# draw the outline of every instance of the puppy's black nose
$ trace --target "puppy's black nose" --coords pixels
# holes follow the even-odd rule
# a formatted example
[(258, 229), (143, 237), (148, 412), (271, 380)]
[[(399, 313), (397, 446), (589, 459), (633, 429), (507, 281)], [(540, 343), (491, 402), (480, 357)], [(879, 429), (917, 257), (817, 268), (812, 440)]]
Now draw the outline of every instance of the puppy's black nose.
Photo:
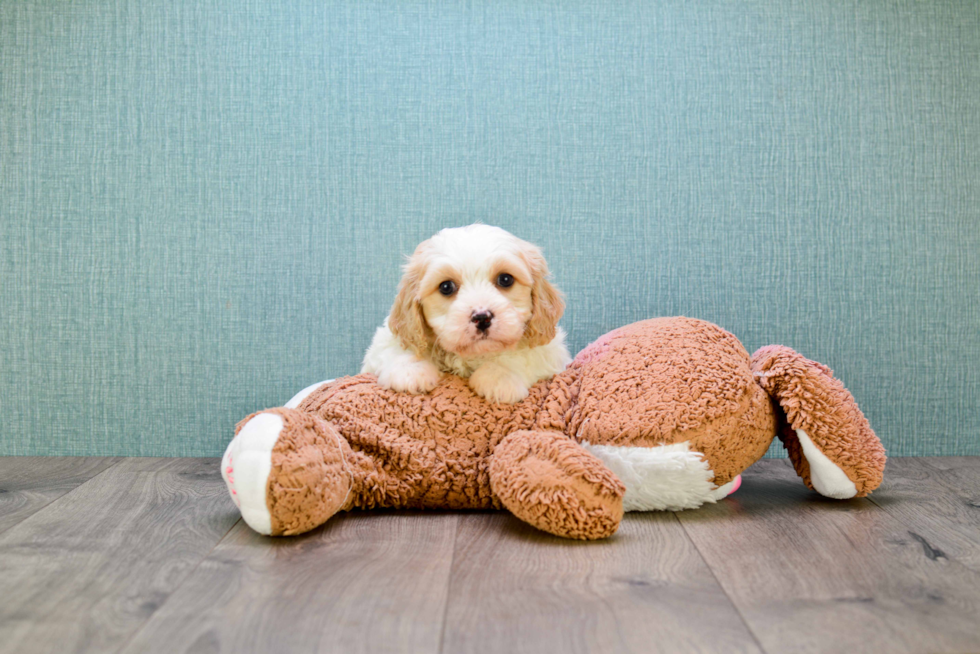
[(493, 318), (492, 312), (483, 310), (485, 311), (474, 312), (471, 316), (471, 320), (475, 325), (479, 332), (486, 332), (489, 328)]

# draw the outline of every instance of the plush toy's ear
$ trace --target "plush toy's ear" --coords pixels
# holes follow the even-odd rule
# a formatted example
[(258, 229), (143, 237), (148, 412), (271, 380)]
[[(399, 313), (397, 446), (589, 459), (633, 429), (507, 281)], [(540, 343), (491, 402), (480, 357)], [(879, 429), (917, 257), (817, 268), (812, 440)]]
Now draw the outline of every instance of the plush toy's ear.
[(388, 327), (404, 346), (421, 357), (427, 356), (434, 341), (431, 329), (425, 321), (420, 300), (420, 284), (425, 268), (423, 259), (417, 250), (403, 268), (403, 276), (400, 282), (398, 292), (388, 317)]
[(555, 338), (557, 324), (564, 311), (564, 301), (561, 292), (548, 281), (549, 270), (540, 249), (532, 245), (525, 247), (521, 254), (530, 269), (533, 281), (531, 293), (532, 299), (532, 315), (525, 328), (523, 340), (530, 347), (545, 345)]
[(796, 471), (807, 486), (825, 496), (840, 499), (865, 496), (880, 485), (886, 461), (885, 450), (854, 398), (828, 367), (806, 358), (788, 347), (773, 345), (762, 347), (751, 356), (751, 368), (758, 384), (768, 393), (777, 406), (778, 435), (786, 448)]

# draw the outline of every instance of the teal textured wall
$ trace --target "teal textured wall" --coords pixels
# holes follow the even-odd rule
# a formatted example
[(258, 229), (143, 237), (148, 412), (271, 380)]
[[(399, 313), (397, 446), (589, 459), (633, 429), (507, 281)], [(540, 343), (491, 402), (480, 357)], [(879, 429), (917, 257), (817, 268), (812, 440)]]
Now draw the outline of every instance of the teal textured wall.
[(500, 225), (543, 246), (570, 306), (564, 320), (574, 350), (617, 325), (652, 316), (682, 314), (710, 319), (739, 335), (749, 349), (780, 342), (833, 367), (855, 395), (892, 455), (980, 454), (980, 2), (791, 1), (753, 2), (292, 2), (152, 0), (60, 3), (0, 1), (0, 454), (217, 455), (241, 416), (279, 403), (310, 382), (357, 371), (362, 354), (393, 298), (401, 257), (438, 228), (479, 220)]

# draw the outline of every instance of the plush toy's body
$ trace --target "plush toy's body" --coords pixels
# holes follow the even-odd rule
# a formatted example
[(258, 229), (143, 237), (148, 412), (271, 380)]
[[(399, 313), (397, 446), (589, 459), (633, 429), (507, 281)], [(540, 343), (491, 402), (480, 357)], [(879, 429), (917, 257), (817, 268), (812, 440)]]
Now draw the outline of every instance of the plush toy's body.
[(736, 337), (710, 323), (684, 318), (646, 320), (612, 331), (584, 349), (565, 371), (532, 387), (527, 398), (516, 404), (492, 404), (475, 395), (463, 380), (449, 375), (428, 395), (410, 395), (382, 389), (369, 374), (343, 378), (308, 389), (285, 407), (256, 413), (241, 422), (222, 462), (222, 473), (247, 523), (262, 534), (295, 535), (317, 527), (340, 510), (379, 508), (507, 509), (526, 522), (557, 535), (586, 539), (609, 537), (617, 528), (624, 510), (685, 509), (720, 499), (737, 488), (740, 473), (764, 455), (776, 435), (783, 439), (795, 468), (808, 486), (827, 496), (843, 498), (865, 495), (879, 485), (885, 461), (884, 450), (852, 398), (829, 369), (779, 345), (763, 348), (750, 357)]

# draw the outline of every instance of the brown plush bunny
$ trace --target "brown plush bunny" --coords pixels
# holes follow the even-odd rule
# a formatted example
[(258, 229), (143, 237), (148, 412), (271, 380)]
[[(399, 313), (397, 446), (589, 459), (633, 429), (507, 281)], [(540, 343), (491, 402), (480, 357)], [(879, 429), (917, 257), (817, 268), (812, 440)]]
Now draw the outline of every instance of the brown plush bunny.
[(778, 434), (805, 485), (828, 497), (847, 498), (866, 495), (880, 484), (885, 461), (884, 449), (851, 395), (827, 368), (781, 346), (763, 347), (751, 357), (733, 335), (710, 323), (685, 317), (645, 320), (614, 330), (586, 347), (565, 371), (532, 387), (527, 398), (516, 404), (492, 404), (479, 397), (459, 377), (447, 376), (429, 395), (411, 395), (382, 389), (368, 373), (313, 386), (286, 406), (253, 414), (240, 423), (222, 461), (222, 473), (245, 521), (257, 532), (274, 535), (302, 534), (322, 524), (339, 511), (375, 508), (505, 509), (543, 531), (570, 538), (597, 539), (614, 534), (625, 510), (679, 510), (717, 501), (737, 488), (740, 473), (761, 457)]

